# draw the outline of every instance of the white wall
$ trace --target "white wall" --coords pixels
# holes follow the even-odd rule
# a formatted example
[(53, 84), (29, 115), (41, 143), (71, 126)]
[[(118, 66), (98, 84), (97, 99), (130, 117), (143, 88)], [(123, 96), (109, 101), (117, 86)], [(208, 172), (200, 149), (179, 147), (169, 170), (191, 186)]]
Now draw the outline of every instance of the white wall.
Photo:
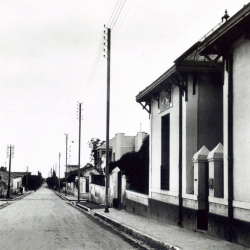
[(19, 191), (19, 189), (21, 185), (22, 181), (22, 177), (17, 178), (13, 179), (13, 189)]
[(109, 144), (112, 148), (112, 154), (115, 154), (115, 159), (112, 158), (112, 161), (116, 161), (120, 159), (125, 153), (139, 150), (142, 144), (142, 142), (144, 138), (147, 134), (143, 132), (138, 132), (136, 136), (125, 136), (125, 134), (123, 133), (117, 133), (114, 138), (111, 139)]
[(135, 151), (139, 151), (142, 145), (144, 139), (148, 134), (144, 132), (138, 132), (136, 136), (135, 137)]
[(100, 186), (95, 184), (90, 184), (89, 187), (89, 200), (94, 202), (98, 204), (105, 204), (105, 188), (104, 186)]
[(234, 200), (250, 202), (250, 170), (249, 166), (250, 158), (250, 113), (250, 48), (250, 40), (243, 40), (238, 41), (233, 48), (233, 117), (233, 132), (234, 154), (233, 156), (234, 160)]
[(161, 117), (169, 113), (170, 113), (170, 188), (170, 193), (174, 193), (178, 192), (178, 173), (179, 151), (179, 88), (175, 86), (172, 89), (172, 107), (166, 110), (159, 114), (158, 107), (158, 101), (154, 100), (152, 101), (151, 110), (151, 135), (152, 137), (150, 141), (152, 143), (151, 152), (151, 167), (150, 165), (151, 192), (163, 193), (164, 194), (169, 192), (161, 190), (161, 137)]

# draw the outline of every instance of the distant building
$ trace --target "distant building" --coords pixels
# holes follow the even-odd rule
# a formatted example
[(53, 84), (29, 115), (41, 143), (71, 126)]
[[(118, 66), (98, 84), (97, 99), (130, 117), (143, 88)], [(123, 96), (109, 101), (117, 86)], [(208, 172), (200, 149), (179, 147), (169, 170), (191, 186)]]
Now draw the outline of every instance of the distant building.
[(67, 165), (67, 172), (70, 172), (78, 169), (78, 165)]
[[(88, 196), (89, 188), (89, 176), (93, 174), (96, 175), (100, 174), (92, 164), (87, 163), (84, 167), (80, 168), (80, 194), (81, 198), (85, 198), (88, 199), (89, 195)], [(69, 171), (67, 175), (68, 177), (67, 192), (70, 193), (75, 196), (78, 196), (78, 188), (77, 190), (78, 182), (78, 167), (77, 165), (77, 169)]]
[[(31, 172), (11, 172), (10, 177), (10, 186), (13, 190), (14, 191), (19, 191), (19, 189), (22, 184), (22, 177), (28, 175), (26, 174), (31, 174)], [(9, 172), (6, 167), (1, 167), (0, 170), (0, 186), (5, 190), (7, 189), (8, 185), (9, 176)]]
[(16, 177), (18, 178), (14, 178), (13, 181), (13, 190), (19, 192), (20, 190), (21, 185), (22, 187), (22, 177)]
[[(139, 151), (144, 139), (148, 134), (144, 132), (138, 132), (136, 136), (125, 136), (125, 133), (117, 133), (114, 138), (110, 139), (109, 142), (109, 149), (110, 157), (109, 155), (110, 162), (119, 160), (122, 156), (123, 155), (128, 152)], [(103, 155), (105, 155), (106, 151), (106, 144), (105, 144), (97, 148), (98, 162), (98, 164), (97, 168), (100, 169), (107, 164), (105, 163), (107, 162), (103, 162)]]

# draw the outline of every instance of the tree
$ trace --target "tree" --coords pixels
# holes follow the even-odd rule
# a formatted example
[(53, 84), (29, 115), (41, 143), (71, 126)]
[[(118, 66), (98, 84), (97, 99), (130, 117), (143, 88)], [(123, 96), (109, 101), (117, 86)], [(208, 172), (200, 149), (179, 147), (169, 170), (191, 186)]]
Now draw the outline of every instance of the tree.
[(105, 141), (102, 141), (98, 138), (93, 138), (88, 142), (89, 148), (91, 149), (90, 158), (92, 163), (93, 161), (94, 166), (97, 167), (98, 160), (97, 153), (97, 148), (100, 146), (104, 145)]
[[(22, 180), (22, 184), (23, 186), (28, 188), (30, 190), (34, 190), (32, 189), (36, 190), (41, 187), (41, 186), (43, 183), (43, 178), (40, 172), (38, 170), (38, 175), (34, 175), (28, 174), (28, 183), (26, 181), (27, 175), (23, 176)], [(26, 183), (29, 184), (26, 187)]]
[(57, 187), (58, 185), (58, 179), (54, 170), (53, 169), (53, 173), (52, 176), (47, 178), (46, 181), (47, 185), (51, 188)]
[(40, 171), (38, 171), (38, 176), (41, 177), (42, 177), (42, 175)]

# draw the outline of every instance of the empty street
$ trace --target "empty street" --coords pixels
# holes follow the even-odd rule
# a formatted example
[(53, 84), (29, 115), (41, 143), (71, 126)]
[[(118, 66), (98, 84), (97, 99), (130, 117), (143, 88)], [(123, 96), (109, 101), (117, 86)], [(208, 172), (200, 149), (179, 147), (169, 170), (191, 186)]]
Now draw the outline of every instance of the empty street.
[(136, 249), (116, 234), (112, 232), (107, 228), (89, 216), (79, 211), (70, 205), (65, 201), (60, 199), (55, 193), (44, 186), (36, 192), (32, 193), (20, 201), (16, 201), (12, 204), (0, 210), (0, 222), (1, 228), (0, 235), (0, 243), (1, 249), (47, 249)]

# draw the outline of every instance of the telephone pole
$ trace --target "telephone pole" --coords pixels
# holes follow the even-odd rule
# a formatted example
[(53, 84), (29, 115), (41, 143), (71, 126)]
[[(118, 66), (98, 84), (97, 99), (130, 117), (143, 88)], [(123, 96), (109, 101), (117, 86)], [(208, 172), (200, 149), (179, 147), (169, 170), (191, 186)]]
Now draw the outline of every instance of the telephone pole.
[(53, 172), (52, 174), (53, 178), (52, 176), (53, 182), (53, 189), (55, 189), (55, 173), (54, 164), (53, 166)]
[(78, 202), (80, 202), (80, 162), (81, 146), (81, 123), (82, 117), (81, 115), (82, 103), (79, 103), (79, 143), (78, 158)]
[(26, 191), (28, 191), (28, 173), (29, 167), (28, 166), (26, 167), (27, 169), (26, 182)]
[(61, 155), (59, 151), (59, 194), (60, 192), (60, 159)]
[(57, 179), (56, 173), (57, 175), (57, 163), (55, 163), (55, 172), (54, 176), (55, 188), (56, 189), (57, 182), (56, 177)]
[(7, 159), (9, 156), (9, 172), (8, 183), (7, 198), (10, 198), (10, 182), (11, 166), (11, 158), (15, 157), (14, 156), (14, 146), (12, 145), (8, 146), (7, 147)]
[(109, 212), (108, 205), (108, 198), (109, 178), (109, 132), (110, 112), (110, 67), (111, 41), (111, 29), (109, 28), (107, 28), (104, 32), (107, 37), (107, 97), (106, 116), (106, 160), (105, 175), (106, 179), (105, 186), (105, 211), (103, 212)]
[(67, 194), (67, 148), (68, 138), (68, 134), (65, 134), (66, 138), (66, 164), (65, 179), (65, 197)]

